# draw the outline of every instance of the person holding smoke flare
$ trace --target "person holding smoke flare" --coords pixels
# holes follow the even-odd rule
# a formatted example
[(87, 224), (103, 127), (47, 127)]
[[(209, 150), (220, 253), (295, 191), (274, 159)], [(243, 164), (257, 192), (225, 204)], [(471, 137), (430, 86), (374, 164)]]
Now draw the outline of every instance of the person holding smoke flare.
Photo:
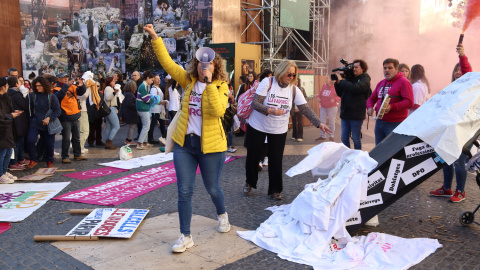
[[(430, 191), (430, 196), (436, 196), (449, 197), (449, 201), (454, 202), (459, 202), (465, 200), (465, 184), (467, 176), (467, 171), (465, 167), (467, 157), (468, 156), (462, 153), (459, 158), (453, 164), (443, 167), (444, 181), (443, 186), (436, 190)], [(456, 49), (459, 56), (459, 62), (455, 66), (452, 73), (452, 82), (458, 79), (464, 74), (468, 72), (472, 72), (472, 68), (464, 51), (463, 45), (459, 44)], [(453, 192), (451, 188), (453, 180), (454, 172), (455, 174), (457, 183), (455, 192)], [(468, 147), (471, 149), (472, 145)]]

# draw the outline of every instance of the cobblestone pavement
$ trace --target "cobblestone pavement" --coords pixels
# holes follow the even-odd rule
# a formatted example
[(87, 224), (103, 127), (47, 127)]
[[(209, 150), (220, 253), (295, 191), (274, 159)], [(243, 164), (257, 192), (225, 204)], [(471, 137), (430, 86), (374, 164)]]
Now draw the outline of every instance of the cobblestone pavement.
[[(474, 224), (469, 227), (462, 227), (458, 221), (458, 214), (466, 210), (472, 211), (480, 201), (480, 193), (473, 174), (468, 175), (466, 187), (466, 200), (458, 204), (449, 203), (446, 198), (428, 197), (428, 191), (442, 186), (443, 176), (440, 171), (385, 210), (379, 215), (380, 225), (375, 228), (363, 226), (353, 234), (366, 234), (370, 232), (383, 232), (402, 237), (428, 237), (441, 239), (443, 247), (411, 269), (480, 269), (480, 226)], [(60, 235), (66, 233), (84, 217), (74, 216), (60, 225), (56, 224), (71, 216), (61, 212), (74, 208), (92, 208), (96, 206), (78, 203), (51, 200), (22, 222), (12, 224), (12, 228), (0, 236), (0, 269), (91, 269), (90, 267), (71, 257), (47, 242), (33, 242), (33, 235)], [(244, 164), (245, 156), (225, 165), (222, 174), (222, 184), (225, 194), (227, 211), (232, 224), (249, 230), (255, 230), (271, 213), (263, 209), (278, 203), (269, 199), (267, 193), (268, 174), (264, 169), (259, 175), (259, 186), (248, 199), (241, 191), (245, 180)], [(152, 207), (148, 217), (152, 217), (177, 211), (176, 198), (176, 184), (171, 184), (119, 205), (125, 208), (143, 208)], [(297, 264), (280, 259), (273, 253), (264, 250), (255, 254), (225, 266), (221, 269), (311, 269), (311, 267)], [(91, 149), (87, 161), (72, 161), (71, 165), (61, 164), (59, 156), (55, 165), (62, 169), (75, 168), (77, 172), (100, 167), (96, 163), (116, 160), (118, 156), (118, 151), (109, 151), (102, 149)], [(60, 194), (84, 188), (159, 165), (152, 165), (109, 176), (87, 180), (66, 179), (57, 173), (50, 179), (39, 182), (57, 182), (68, 181), (72, 182)], [(301, 191), (304, 185), (315, 181), (310, 173), (291, 178), (284, 175), (284, 188), (282, 204), (290, 203)], [(214, 208), (202, 184), (197, 184), (194, 196), (194, 214), (216, 219)], [(318, 128), (306, 127), (303, 143), (290, 140), (291, 130), (287, 138), (287, 147), (315, 145), (314, 139), (319, 135)], [(372, 120), (367, 131), (364, 124), (363, 136), (364, 150), (373, 148), (373, 132), (374, 124)], [(285, 155), (283, 163), (284, 172), (304, 158), (307, 152), (295, 155)], [(122, 126), (114, 143), (119, 146), (123, 142), (126, 129)], [(234, 143), (241, 154), (243, 146), (243, 137), (234, 137)], [(426, 221), (431, 216), (439, 216), (442, 218), (434, 222)], [(56, 151), (60, 151), (60, 136), (57, 136)], [(334, 136), (339, 143), (339, 124)], [(28, 172), (14, 173), (17, 177), (33, 172)], [(443, 225), (444, 231), (435, 232), (436, 228)], [(410, 215), (396, 220), (391, 218), (402, 215)], [(197, 180), (202, 176), (198, 175)]]

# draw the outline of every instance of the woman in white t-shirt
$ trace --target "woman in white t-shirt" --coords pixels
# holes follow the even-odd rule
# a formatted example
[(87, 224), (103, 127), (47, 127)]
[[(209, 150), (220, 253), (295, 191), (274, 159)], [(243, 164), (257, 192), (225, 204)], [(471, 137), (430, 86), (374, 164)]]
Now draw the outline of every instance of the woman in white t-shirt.
[(220, 118), (224, 116), (228, 101), (228, 87), (226, 82), (228, 78), (225, 68), (224, 60), (211, 49), (206, 47), (200, 48), (197, 54), (203, 59), (205, 54), (212, 57), (209, 63), (201, 62), (196, 58), (192, 58), (186, 71), (172, 60), (161, 38), (157, 36), (151, 23), (143, 28), (152, 38), (152, 46), (161, 65), (172, 78), (180, 84), (185, 90), (179, 117), (172, 138), (174, 142), (173, 159), (177, 179), (178, 193), (178, 211), (180, 223), (180, 236), (171, 251), (180, 253), (194, 246), (190, 228), (192, 217), (192, 198), (194, 191), (197, 167), (199, 167), (204, 185), (210, 198), (215, 206), (218, 217), (218, 224), (217, 231), (223, 233), (229, 232), (231, 227), (228, 221), (223, 190), (220, 184), (220, 177), (226, 156), (227, 142)]
[(247, 135), (246, 183), (244, 189), (244, 194), (249, 194), (252, 188), (256, 188), (258, 180), (258, 164), (265, 139), (268, 138), (269, 150), (269, 164), (268, 168), (269, 174), (269, 182), (268, 195), (275, 200), (282, 200), (281, 192), (283, 188), (282, 179), (282, 160), (288, 128), (289, 116), (293, 101), (303, 115), (304, 115), (311, 121), (313, 125), (319, 128), (323, 131), (331, 132), (331, 130), (322, 123), (310, 107), (308, 107), (307, 102), (301, 91), (294, 85), (298, 74), (298, 69), (294, 61), (288, 60), (283, 60), (274, 72), (274, 77), (263, 79), (257, 89), (252, 104), (253, 110), (249, 118)]
[(411, 80), (414, 97), (414, 106), (409, 109), (409, 114), (413, 113), (413, 112), (429, 99), (430, 93), (430, 89), (428, 80), (425, 75), (425, 71), (422, 65), (417, 64), (412, 66), (411, 73)]
[[(150, 93), (151, 96), (159, 96), (161, 100), (159, 104), (154, 105), (150, 107), (151, 119), (150, 128), (147, 136), (149, 144), (159, 144), (159, 142), (165, 145), (166, 132), (165, 121), (160, 116), (162, 108), (166, 103), (164, 99), (164, 95), (160, 87), (160, 83), (161, 81), (159, 75), (156, 75), (154, 79), (154, 84), (151, 86)], [(154, 130), (158, 123), (161, 133), (161, 137), (159, 137), (159, 141), (155, 140), (153, 136), (154, 134)]]
[(168, 88), (169, 96), (169, 103), (168, 108), (170, 119), (173, 119), (180, 107), (180, 95), (177, 89), (177, 83), (174, 79), (169, 79), (167, 86), (170, 84)]

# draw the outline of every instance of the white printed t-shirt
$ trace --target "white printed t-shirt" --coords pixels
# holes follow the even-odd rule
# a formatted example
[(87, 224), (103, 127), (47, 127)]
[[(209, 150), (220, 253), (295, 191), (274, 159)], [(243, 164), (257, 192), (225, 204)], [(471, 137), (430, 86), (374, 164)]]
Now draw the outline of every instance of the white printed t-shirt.
[(202, 105), (201, 101), (202, 95), (206, 87), (206, 84), (199, 81), (197, 81), (194, 85), (189, 97), (189, 114), (187, 132), (186, 134), (195, 134), (201, 137), (202, 114)]
[[(163, 93), (160, 88), (157, 88), (157, 87), (153, 85), (151, 88), (150, 93), (152, 95), (156, 95), (160, 96), (160, 97), (161, 102), (164, 98)], [(153, 113), (160, 113), (160, 106), (164, 106), (163, 105), (157, 104), (152, 107), (151, 106), (150, 112)]]
[(274, 78), (269, 92), (268, 90), (270, 78), (264, 78), (256, 90), (256, 94), (266, 97), (263, 103), (266, 107), (281, 109), (285, 111), (284, 115), (276, 116), (272, 114), (265, 115), (255, 110), (253, 110), (248, 120), (249, 125), (257, 130), (271, 134), (282, 134), (288, 132), (288, 124), (292, 102), (292, 89), (296, 89), (295, 104), (297, 106), (302, 105), (307, 103), (301, 91), (293, 85), (290, 85), (285, 88), (280, 87)]
[(180, 95), (177, 89), (170, 86), (168, 90), (169, 92), (169, 106), (168, 110), (171, 111), (178, 111), (180, 107)]

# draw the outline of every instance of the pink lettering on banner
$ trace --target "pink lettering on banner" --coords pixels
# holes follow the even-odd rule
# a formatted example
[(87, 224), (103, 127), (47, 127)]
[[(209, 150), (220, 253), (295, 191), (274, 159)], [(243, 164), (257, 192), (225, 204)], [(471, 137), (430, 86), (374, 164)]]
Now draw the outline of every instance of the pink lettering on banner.
[(108, 167), (104, 168), (102, 168), (90, 170), (82, 172), (78, 172), (69, 174), (65, 174), (62, 176), (65, 176), (82, 180), (105, 176), (109, 175), (123, 172), (128, 171), (127, 169), (123, 169)]
[(191, 108), (193, 107), (189, 108), (189, 114), (192, 116), (201, 116), (201, 109)]
[[(80, 190), (70, 192), (52, 199), (56, 200), (79, 202), (89, 204), (110, 206), (114, 206), (130, 200), (154, 190), (173, 183), (177, 182), (174, 164), (175, 163), (171, 162), (167, 164), (159, 167), (149, 169), (145, 171), (139, 172), (120, 178)], [(228, 156), (224, 162), (227, 163), (241, 157), (237, 156)], [(197, 174), (200, 172), (197, 168)]]

